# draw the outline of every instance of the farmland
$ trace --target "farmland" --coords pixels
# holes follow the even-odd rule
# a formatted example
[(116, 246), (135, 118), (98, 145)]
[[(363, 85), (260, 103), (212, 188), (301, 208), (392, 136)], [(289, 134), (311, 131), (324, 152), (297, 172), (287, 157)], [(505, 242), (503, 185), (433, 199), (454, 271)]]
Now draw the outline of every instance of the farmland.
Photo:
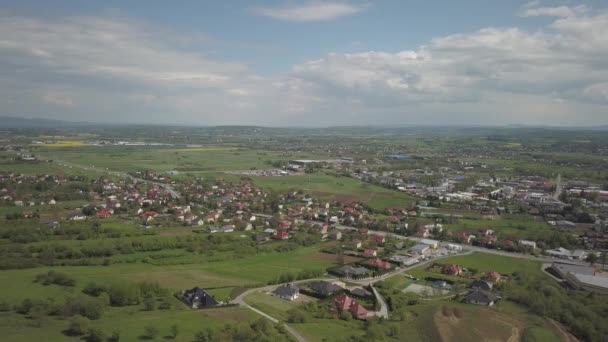
[(376, 209), (382, 209), (390, 207), (404, 207), (412, 203), (413, 199), (406, 194), (376, 186), (367, 184), (355, 179), (324, 174), (312, 174), (308, 175), (283, 177), (254, 177), (254, 182), (263, 187), (279, 192), (302, 190), (326, 201), (338, 201), (346, 203), (359, 202), (363, 202)]

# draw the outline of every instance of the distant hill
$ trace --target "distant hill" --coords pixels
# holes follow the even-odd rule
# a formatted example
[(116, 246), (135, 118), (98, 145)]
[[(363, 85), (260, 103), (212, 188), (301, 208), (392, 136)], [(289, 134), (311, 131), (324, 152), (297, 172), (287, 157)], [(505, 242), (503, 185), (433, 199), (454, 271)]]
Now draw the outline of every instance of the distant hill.
[(79, 125), (77, 123), (60, 120), (49, 119), (35, 118), (23, 118), (2, 116), (0, 119), (0, 128), (54, 128)]

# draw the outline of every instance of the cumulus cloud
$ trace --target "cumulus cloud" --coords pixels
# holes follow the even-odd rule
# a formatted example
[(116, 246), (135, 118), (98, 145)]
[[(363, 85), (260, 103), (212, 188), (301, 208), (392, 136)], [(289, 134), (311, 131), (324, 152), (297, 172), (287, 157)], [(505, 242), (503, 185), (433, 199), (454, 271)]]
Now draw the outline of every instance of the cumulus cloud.
[(569, 17), (577, 15), (582, 14), (589, 11), (588, 7), (584, 5), (580, 5), (572, 7), (568, 6), (546, 7), (531, 7), (529, 3), (527, 6), (524, 6), (521, 16), (526, 17), (548, 16), (553, 17)]
[(69, 95), (61, 93), (53, 92), (49, 92), (43, 96), (43, 101), (46, 103), (62, 107), (72, 107), (74, 104), (73, 100)]
[[(454, 34), (436, 38), (414, 49), (393, 52), (381, 51), (364, 51), (353, 53), (330, 53), (318, 59), (295, 65), (288, 72), (270, 77), (258, 75), (244, 64), (220, 61), (207, 57), (204, 52), (210, 49), (205, 38), (169, 31), (125, 18), (107, 17), (67, 17), (54, 19), (0, 15), (0, 102), (5, 113), (74, 118), (90, 121), (123, 121), (209, 125), (222, 124), (295, 125), (474, 123), (483, 124), (524, 123), (580, 124), (607, 123), (608, 100), (608, 15), (605, 11), (571, 9), (554, 12), (552, 22), (539, 30), (531, 31), (518, 28), (483, 28), (474, 32)], [(533, 3), (525, 10), (542, 9)]]
[(279, 20), (298, 22), (323, 21), (336, 19), (342, 17), (356, 14), (364, 10), (368, 6), (360, 5), (355, 5), (344, 2), (330, 2), (315, 1), (298, 5), (284, 5), (272, 7), (257, 7), (253, 8), (253, 12), (260, 15)]
[[(515, 28), (485, 28), (476, 32), (457, 34), (437, 38), (415, 50), (409, 50), (393, 53), (374, 51), (355, 53), (332, 53), (320, 59), (297, 65), (292, 69), (295, 76), (315, 84), (320, 94), (332, 94), (337, 98), (357, 98), (363, 105), (405, 108), (416, 104), (418, 111), (430, 111), (434, 113), (442, 108), (446, 113), (453, 112), (455, 102), (474, 111), (490, 104), (497, 106), (483, 115), (482, 120), (493, 120), (492, 113), (508, 113), (514, 122), (525, 122), (534, 117), (544, 117), (547, 111), (555, 112), (555, 104), (561, 104), (563, 108), (574, 108), (576, 103), (583, 109), (565, 121), (571, 123), (584, 117), (595, 121), (608, 122), (605, 111), (608, 100), (605, 81), (608, 77), (608, 15), (604, 12), (587, 15), (577, 8), (564, 12), (559, 17), (544, 30), (531, 32)], [(500, 107), (517, 98), (527, 104), (527, 111), (507, 112), (511, 107)], [(585, 103), (592, 98), (596, 103)], [(568, 101), (574, 106), (565, 106)]]

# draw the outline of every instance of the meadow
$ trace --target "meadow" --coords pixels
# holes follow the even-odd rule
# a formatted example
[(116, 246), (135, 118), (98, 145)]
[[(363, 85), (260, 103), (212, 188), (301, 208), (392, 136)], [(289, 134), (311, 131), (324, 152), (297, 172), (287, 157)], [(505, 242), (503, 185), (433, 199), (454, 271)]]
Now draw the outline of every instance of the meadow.
[(369, 184), (363, 182), (353, 178), (345, 177), (338, 177), (333, 175), (318, 173), (297, 176), (275, 177), (251, 177), (258, 186), (278, 192), (282, 192), (302, 190), (322, 200), (331, 201), (339, 201), (345, 203), (362, 202), (370, 206), (375, 209), (381, 210), (390, 207), (404, 207), (414, 202), (412, 197), (404, 193)]
[(254, 168), (263, 169), (272, 167), (266, 162), (277, 160), (285, 160), (295, 158), (310, 158), (315, 156), (303, 153), (286, 154), (277, 152), (244, 149), (231, 146), (220, 147), (170, 148), (161, 148), (157, 146), (95, 146), (93, 147), (67, 148), (49, 148), (39, 147), (33, 152), (52, 159), (85, 166), (89, 166), (116, 171), (131, 172), (147, 170), (162, 172), (173, 170), (182, 172), (213, 171), (227, 171), (248, 170)]

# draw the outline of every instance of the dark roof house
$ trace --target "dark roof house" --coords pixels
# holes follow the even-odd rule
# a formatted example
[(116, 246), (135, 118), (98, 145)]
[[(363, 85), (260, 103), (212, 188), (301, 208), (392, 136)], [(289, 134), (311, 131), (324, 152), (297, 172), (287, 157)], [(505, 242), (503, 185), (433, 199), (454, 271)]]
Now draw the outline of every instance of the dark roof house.
[(206, 307), (216, 306), (220, 304), (209, 294), (206, 290), (198, 287), (196, 287), (190, 290), (183, 291), (182, 298), (187, 304), (193, 308)]
[(487, 291), (492, 290), (493, 285), (487, 281), (478, 279), (479, 280), (475, 280), (470, 286), (470, 288), (475, 289), (485, 290)]
[(326, 281), (318, 281), (309, 285), (309, 287), (317, 293), (325, 297), (330, 296), (344, 289), (341, 287)]
[(299, 289), (296, 285), (290, 284), (285, 284), (287, 285), (282, 285), (278, 287), (273, 291), (272, 290), (272, 295), (276, 296), (283, 299), (290, 300), (294, 300), (298, 298), (299, 296)]
[(467, 294), (465, 298), (465, 302), (471, 304), (491, 306), (501, 297), (491, 292), (478, 289), (475, 289)]

